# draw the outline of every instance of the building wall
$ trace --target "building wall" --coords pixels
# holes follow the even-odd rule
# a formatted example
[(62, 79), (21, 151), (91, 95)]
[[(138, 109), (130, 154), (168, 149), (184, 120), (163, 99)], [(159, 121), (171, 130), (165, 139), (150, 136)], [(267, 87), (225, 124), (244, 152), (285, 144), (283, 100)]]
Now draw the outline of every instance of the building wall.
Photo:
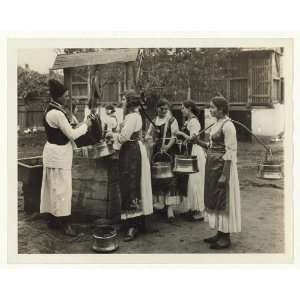
[(276, 136), (284, 131), (284, 105), (280, 104), (275, 104), (273, 108), (264, 108), (252, 109), (252, 129), (253, 133), (258, 135), (265, 136)]
[[(284, 104), (275, 104), (273, 108), (251, 108), (251, 125), (249, 129), (256, 135), (260, 136), (273, 137), (280, 134), (280, 133), (284, 132)], [(215, 122), (215, 119), (211, 117), (208, 109), (205, 109), (205, 128), (214, 122)], [(247, 111), (241, 110), (240, 112), (241, 116)], [(237, 121), (240, 121), (244, 124), (243, 119)]]

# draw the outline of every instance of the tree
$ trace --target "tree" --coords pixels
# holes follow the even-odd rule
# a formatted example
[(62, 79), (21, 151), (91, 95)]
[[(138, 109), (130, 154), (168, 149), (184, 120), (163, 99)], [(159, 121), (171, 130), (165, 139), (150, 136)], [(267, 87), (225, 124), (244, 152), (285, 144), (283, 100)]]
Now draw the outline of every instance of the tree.
[(225, 78), (230, 72), (230, 59), (239, 52), (238, 48), (175, 48), (177, 49), (166, 48), (162, 49), (146, 49), (144, 59), (142, 66), (141, 84), (146, 90), (151, 91), (159, 90), (160, 94), (167, 96), (170, 100), (181, 101), (187, 98), (192, 89), (194, 96), (198, 98), (199, 94), (204, 95), (208, 97), (218, 92), (220, 93), (225, 92), (216, 84), (216, 78)]
[(36, 96), (47, 95), (48, 91), (48, 75), (44, 74), (41, 74), (28, 68), (24, 68), (20, 66), (18, 66), (18, 71), (17, 69), (18, 77), (18, 97), (20, 97), (25, 101), (26, 101), (28, 97)]

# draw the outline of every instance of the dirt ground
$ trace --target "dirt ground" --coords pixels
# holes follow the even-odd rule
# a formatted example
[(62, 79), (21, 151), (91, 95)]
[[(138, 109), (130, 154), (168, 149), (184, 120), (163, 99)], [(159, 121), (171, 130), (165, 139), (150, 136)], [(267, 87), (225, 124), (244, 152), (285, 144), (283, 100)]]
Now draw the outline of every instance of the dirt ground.
[[(256, 178), (256, 162), (263, 156), (264, 150), (259, 144), (239, 143), (238, 164), (241, 193), (242, 215), (242, 233), (232, 235), (232, 248), (223, 251), (223, 253), (284, 253), (284, 201), (283, 180), (265, 180)], [(140, 235), (136, 240), (128, 243), (122, 241), (122, 233), (120, 233), (120, 247), (115, 253), (219, 253), (221, 251), (211, 250), (202, 240), (214, 233), (205, 222), (193, 223), (178, 215), (174, 224), (168, 224), (161, 213), (155, 213), (152, 218), (157, 232)], [(18, 228), (18, 235), (19, 253), (72, 253), (77, 254), (94, 253), (91, 247), (92, 243), (93, 223), (86, 223), (74, 224), (81, 233), (75, 238), (66, 237), (55, 230), (51, 230), (47, 227), (44, 217), (38, 214), (26, 214), (23, 210), (22, 183), (19, 183), (18, 193), (19, 197), (18, 213), (19, 217)], [(34, 137), (19, 137), (19, 145), (18, 152), (19, 158), (41, 155), (44, 143), (44, 135), (41, 133)], [(282, 160), (283, 151), (281, 142), (274, 144), (270, 144), (276, 159)]]

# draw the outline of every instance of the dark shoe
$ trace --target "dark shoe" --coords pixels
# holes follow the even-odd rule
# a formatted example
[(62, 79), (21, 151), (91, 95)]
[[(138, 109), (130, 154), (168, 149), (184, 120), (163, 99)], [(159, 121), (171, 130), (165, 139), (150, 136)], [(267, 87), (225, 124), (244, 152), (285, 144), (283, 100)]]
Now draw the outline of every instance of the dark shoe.
[(230, 247), (231, 246), (231, 242), (229, 234), (223, 234), (223, 236), (218, 239), (215, 243), (211, 244), (210, 249), (219, 250), (226, 249)]
[(168, 221), (171, 225), (172, 224), (175, 222), (175, 217), (173, 216), (169, 217), (168, 216)]
[(135, 239), (138, 233), (138, 232), (137, 228), (133, 227), (129, 228), (129, 229), (125, 237), (124, 236), (124, 241), (127, 242), (131, 241)]
[(190, 220), (190, 221), (195, 222), (203, 222), (204, 221), (204, 217), (203, 216), (193, 215)]
[(61, 222), (58, 220), (50, 219), (52, 220), (49, 220), (47, 224), (49, 229), (60, 229), (62, 226)]
[(63, 233), (68, 236), (74, 237), (77, 236), (77, 232), (74, 230), (70, 224), (68, 224), (64, 226), (63, 229)]
[(217, 235), (211, 236), (213, 237), (206, 238), (203, 240), (206, 244), (207, 243), (211, 244), (217, 242), (217, 241), (220, 237), (220, 235), (219, 231), (215, 234)]

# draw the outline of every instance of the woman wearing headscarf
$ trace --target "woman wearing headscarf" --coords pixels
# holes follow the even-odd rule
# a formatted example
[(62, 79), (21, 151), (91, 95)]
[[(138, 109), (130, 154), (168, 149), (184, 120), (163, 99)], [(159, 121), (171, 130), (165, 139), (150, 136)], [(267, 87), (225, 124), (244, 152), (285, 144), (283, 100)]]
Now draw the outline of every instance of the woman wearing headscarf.
[[(174, 159), (174, 155), (178, 152), (176, 143), (176, 134), (179, 129), (177, 120), (171, 115), (170, 108), (170, 104), (168, 100), (164, 98), (160, 98), (157, 104), (157, 115), (152, 122), (155, 126), (151, 124), (150, 125), (145, 138), (154, 142), (152, 154), (152, 162), (159, 161), (165, 161), (173, 163)], [(159, 209), (167, 208), (167, 217), (170, 222), (174, 222), (174, 216), (173, 207), (177, 206), (180, 202), (180, 197), (178, 192), (176, 176), (172, 178), (160, 179), (152, 178), (152, 186), (154, 198), (154, 206)]]
[(145, 219), (153, 213), (152, 194), (150, 165), (145, 145), (141, 142), (142, 134), (142, 119), (139, 111), (140, 103), (140, 98), (133, 90), (129, 90), (123, 95), (122, 102), (124, 106), (125, 118), (121, 126), (120, 133), (117, 133), (115, 138), (121, 145), (119, 156), (119, 160), (121, 203), (121, 219), (125, 221), (126, 227), (126, 232), (125, 241), (130, 241), (134, 239), (138, 233), (145, 225)]
[(185, 140), (184, 144), (187, 148), (183, 147), (183, 150), (187, 150), (187, 154), (190, 155), (196, 156), (198, 165), (199, 172), (192, 174), (182, 176), (181, 180), (179, 181), (181, 186), (181, 192), (183, 196), (182, 206), (181, 208), (186, 212), (190, 212), (193, 221), (203, 221), (204, 217), (204, 176), (206, 157), (205, 152), (202, 147), (198, 145), (193, 143), (194, 138), (197, 136), (201, 129), (201, 126), (198, 118), (199, 112), (197, 106), (192, 100), (188, 100), (182, 103), (182, 111), (183, 115), (186, 119), (183, 130), (178, 132), (177, 135)]
[(68, 222), (68, 218), (71, 214), (72, 184), (72, 177), (71, 173), (73, 153), (72, 141), (85, 134), (91, 125), (91, 120), (88, 118), (82, 125), (75, 129), (71, 128), (65, 108), (68, 98), (68, 91), (58, 80), (50, 79), (49, 86), (51, 100), (46, 110), (44, 118), (44, 124), (47, 142), (44, 147), (43, 154), (43, 175), (41, 191), (41, 196), (40, 213), (50, 213), (51, 219), (49, 225), (51, 227), (58, 227), (62, 229), (66, 235), (74, 235), (76, 234)]
[(210, 106), (210, 112), (212, 116), (216, 118), (217, 122), (212, 127), (210, 133), (210, 141), (208, 147), (208, 151), (205, 172), (205, 197), (206, 219), (211, 227), (217, 230), (217, 234), (209, 238), (204, 239), (204, 242), (209, 243), (211, 249), (224, 249), (230, 247), (231, 243), (230, 237), (230, 233), (241, 232), (241, 217), (240, 194), (237, 166), (237, 142), (235, 126), (228, 116), (229, 106), (225, 98), (219, 96), (212, 99)]

